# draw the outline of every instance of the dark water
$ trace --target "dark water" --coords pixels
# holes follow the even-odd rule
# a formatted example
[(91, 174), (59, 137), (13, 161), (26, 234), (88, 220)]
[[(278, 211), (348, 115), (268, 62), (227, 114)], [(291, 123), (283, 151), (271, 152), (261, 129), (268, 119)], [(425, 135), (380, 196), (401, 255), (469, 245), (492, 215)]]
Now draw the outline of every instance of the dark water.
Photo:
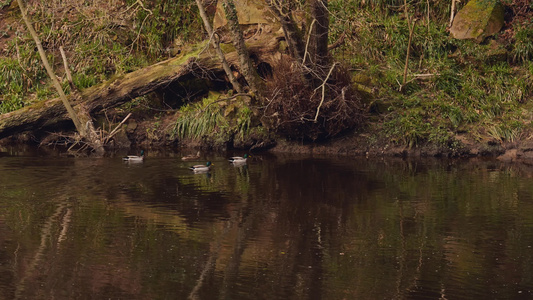
[(215, 165), (209, 174), (193, 174), (186, 168), (195, 162), (181, 162), (182, 153), (150, 155), (143, 164), (126, 164), (118, 157), (100, 159), (59, 157), (55, 155), (28, 155), (12, 152), (0, 156), (0, 299), (532, 299), (533, 292), (533, 169), (523, 165), (506, 165), (495, 161), (368, 159), (312, 157), (281, 155), (254, 155), (246, 166), (233, 168), (222, 154), (205, 155), (200, 161), (211, 160)]

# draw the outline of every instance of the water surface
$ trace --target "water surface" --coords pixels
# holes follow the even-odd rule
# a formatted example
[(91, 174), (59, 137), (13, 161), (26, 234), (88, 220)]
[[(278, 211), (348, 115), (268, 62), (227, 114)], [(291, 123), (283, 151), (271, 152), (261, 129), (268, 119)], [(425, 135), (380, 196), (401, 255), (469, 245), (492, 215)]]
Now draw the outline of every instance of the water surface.
[[(196, 162), (181, 162), (182, 153), (150, 154), (144, 163), (126, 164), (118, 156), (107, 158), (66, 158), (57, 155), (6, 150), (0, 157), (0, 299), (522, 299), (533, 298), (533, 169), (523, 165), (506, 165), (496, 161), (371, 159), (361, 158), (255, 154), (245, 166), (234, 167), (227, 162), (227, 154), (205, 154)], [(194, 174), (186, 167), (208, 160), (215, 164), (210, 173)]]

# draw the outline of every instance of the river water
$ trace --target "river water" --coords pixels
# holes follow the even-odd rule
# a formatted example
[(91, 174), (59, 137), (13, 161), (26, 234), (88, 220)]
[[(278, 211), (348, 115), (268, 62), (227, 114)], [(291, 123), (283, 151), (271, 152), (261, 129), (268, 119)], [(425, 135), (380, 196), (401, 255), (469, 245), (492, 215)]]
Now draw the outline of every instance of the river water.
[[(5, 149), (0, 156), (0, 299), (531, 299), (533, 295), (533, 169), (525, 165), (507, 165), (496, 161), (431, 159), (426, 160), (376, 159), (269, 154), (254, 154), (245, 165), (236, 167), (227, 163), (228, 154), (217, 153), (205, 154), (197, 161), (185, 162), (180, 159), (185, 153), (149, 153), (144, 163), (124, 163), (119, 155), (102, 159), (62, 157), (58, 154)], [(209, 160), (215, 164), (209, 173), (194, 174), (186, 167)]]

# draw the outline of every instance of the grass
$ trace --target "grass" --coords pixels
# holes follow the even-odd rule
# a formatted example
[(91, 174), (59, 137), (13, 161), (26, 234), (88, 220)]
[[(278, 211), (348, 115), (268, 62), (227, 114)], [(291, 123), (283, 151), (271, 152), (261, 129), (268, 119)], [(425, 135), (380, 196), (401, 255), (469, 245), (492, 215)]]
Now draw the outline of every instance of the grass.
[(430, 143), (445, 147), (458, 144), (454, 136), (467, 132), (471, 137), (493, 139), (503, 142), (517, 140), (524, 131), (531, 129), (530, 115), (524, 114), (522, 108), (532, 93), (533, 86), (531, 60), (533, 53), (533, 25), (529, 22), (524, 22), (516, 29), (515, 42), (509, 45), (489, 40), (482, 44), (452, 39), (446, 29), (449, 13), (449, 3), (431, 3), (429, 9), (430, 15), (427, 19), (428, 7), (422, 2), (408, 2), (409, 14), (418, 18), (414, 31), (408, 67), (407, 85), (399, 90), (402, 79), (409, 34), (401, 1), (353, 1), (349, 6), (333, 0), (332, 6), (338, 15), (332, 19), (332, 37), (345, 30), (351, 38), (335, 54), (337, 58), (347, 60), (356, 74), (377, 78), (378, 86), (375, 98), (387, 100), (389, 104), (388, 111), (379, 115), (382, 125), (381, 137), (399, 145), (415, 146)]
[(530, 61), (533, 57), (533, 22), (531, 21), (527, 23), (518, 27), (515, 37), (515, 41), (513, 44), (512, 54), (514, 59), (523, 63)]
[(236, 99), (220, 101), (221, 94), (212, 94), (201, 101), (185, 105), (180, 108), (177, 121), (172, 131), (172, 136), (182, 139), (190, 139), (194, 140), (205, 141), (211, 144), (219, 144), (227, 142), (233, 137), (236, 139), (243, 140), (249, 135), (253, 127), (253, 111), (241, 100)]

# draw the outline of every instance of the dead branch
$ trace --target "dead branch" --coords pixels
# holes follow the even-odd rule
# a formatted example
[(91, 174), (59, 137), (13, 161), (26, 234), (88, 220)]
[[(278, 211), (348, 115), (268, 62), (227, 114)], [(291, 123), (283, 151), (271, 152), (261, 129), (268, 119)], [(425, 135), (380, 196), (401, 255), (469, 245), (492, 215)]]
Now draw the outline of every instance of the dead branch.
[(243, 89), (233, 74), (233, 73), (220, 46), (219, 41), (215, 36), (215, 33), (211, 25), (201, 0), (196, 0), (197, 6), (198, 8), (206, 30), (210, 37), (210, 41), (222, 63), (223, 68), (231, 83), (234, 89), (239, 93), (243, 93)]
[(451, 6), (449, 25), (449, 27), (451, 27), (453, 23), (453, 21), (455, 17), (456, 4), (457, 0), (452, 0)]
[(315, 89), (315, 91), (321, 88), (322, 90), (321, 101), (318, 107), (317, 108), (316, 114), (314, 120), (314, 122), (318, 122), (317, 121), (321, 106), (322, 106), (325, 98), (325, 92), (326, 84), (335, 67), (337, 64), (337, 62), (335, 62), (331, 67), (326, 77), (321, 85)]
[(113, 129), (109, 135), (105, 138), (104, 143), (105, 144), (117, 133), (119, 129), (129, 118), (132, 114), (133, 113), (129, 113), (115, 128), (116, 129)]
[(67, 59), (66, 55), (62, 46), (60, 46), (59, 49), (63, 60), (65, 73), (71, 89), (72, 91), (76, 90), (76, 88), (73, 82), (73, 79), (69, 68)]
[(305, 61), (307, 56), (308, 56), (308, 49), (312, 34), (313, 27), (315, 23), (316, 19), (313, 19), (309, 27), (307, 40), (306, 42), (305, 49), (303, 57), (302, 65), (305, 65)]
[(40, 56), (44, 66), (48, 74), (52, 81), (54, 86), (58, 93), (70, 117), (74, 123), (77, 130), (83, 136), (87, 135), (84, 128), (81, 123), (77, 115), (71, 105), (68, 101), (56, 76), (48, 61), (41, 42), (30, 21), (26, 13), (22, 0), (17, 0), (23, 19), (30, 33), (36, 44)]
[[(410, 56), (410, 52), (413, 34), (414, 32), (414, 28), (417, 20), (415, 19), (410, 19), (408, 15), (407, 16), (407, 23), (409, 30), (409, 37), (408, 41), (406, 57), (404, 69), (402, 85), (400, 87), (400, 92), (405, 85), (406, 85), (406, 81), (408, 69), (408, 65)], [(407, 8), (406, 10), (406, 15), (407, 13)]]
[(342, 33), (337, 40), (332, 44), (328, 45), (328, 50), (332, 50), (338, 47), (344, 43), (346, 34), (344, 33), (346, 32), (342, 32)]

